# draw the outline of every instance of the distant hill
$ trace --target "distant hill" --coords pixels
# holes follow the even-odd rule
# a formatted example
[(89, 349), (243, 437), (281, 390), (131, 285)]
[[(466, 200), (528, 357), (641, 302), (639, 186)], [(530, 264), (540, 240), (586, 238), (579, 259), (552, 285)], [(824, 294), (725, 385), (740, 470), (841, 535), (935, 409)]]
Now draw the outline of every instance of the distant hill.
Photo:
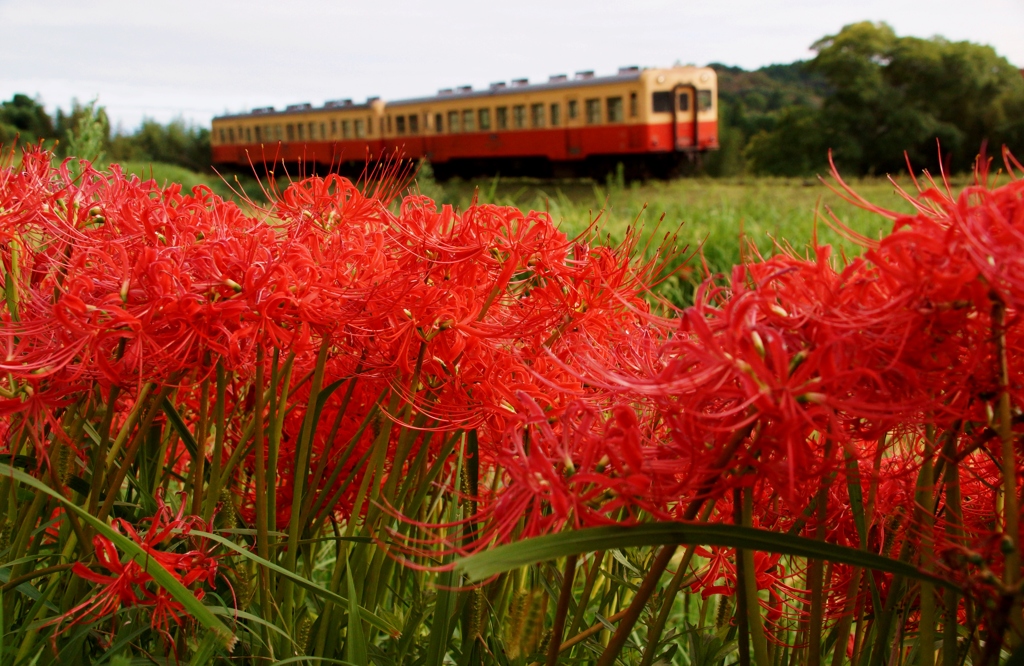
[(760, 132), (773, 132), (786, 109), (800, 108), (819, 109), (830, 90), (823, 77), (810, 71), (805, 60), (787, 64), (774, 64), (752, 71), (719, 63), (710, 63), (718, 76), (720, 111), (720, 151), (707, 159), (705, 166), (709, 174), (719, 176), (738, 175), (746, 170), (745, 148), (752, 137)]

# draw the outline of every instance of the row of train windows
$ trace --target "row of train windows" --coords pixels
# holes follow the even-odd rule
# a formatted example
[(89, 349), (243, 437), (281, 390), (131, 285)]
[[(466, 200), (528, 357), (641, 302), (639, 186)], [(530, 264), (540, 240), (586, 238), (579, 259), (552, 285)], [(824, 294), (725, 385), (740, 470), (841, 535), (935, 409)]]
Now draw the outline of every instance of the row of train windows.
[[(489, 108), (457, 110), (434, 114), (433, 130), (437, 133), (452, 133), (497, 130), (554, 127), (563, 125), (561, 103), (535, 103), (530, 105), (499, 106), (494, 109)], [(373, 118), (340, 120), (247, 127), (234, 128), (219, 128), (220, 143), (237, 143), (247, 143), (268, 141), (323, 140), (339, 137), (345, 139), (364, 138), (373, 134)], [(584, 99), (585, 124), (618, 123), (625, 121), (624, 99), (618, 96)], [(387, 133), (394, 131), (397, 135), (420, 134), (420, 117), (414, 114), (395, 116), (392, 127), (392, 116), (387, 116)], [(652, 93), (652, 110), (656, 113), (673, 112), (673, 92), (663, 91)], [(710, 90), (697, 90), (697, 107), (701, 112), (712, 108), (712, 94)], [(570, 121), (579, 117), (580, 110), (578, 100), (568, 100), (566, 112)], [(678, 94), (677, 110), (685, 112), (690, 109), (690, 95), (686, 91)], [(635, 118), (638, 114), (637, 94), (631, 93), (629, 99), (629, 116)], [(429, 115), (424, 114), (424, 130), (429, 123)], [(385, 119), (381, 118), (381, 134), (385, 133)]]
[[(562, 105), (558, 103), (535, 103), (528, 105), (499, 106), (493, 109), (488, 108), (457, 110), (433, 114), (433, 130), (438, 133), (453, 133), (498, 130), (553, 127), (558, 127), (563, 124)], [(625, 121), (623, 97), (615, 97), (586, 99), (584, 103), (586, 124), (617, 123)], [(419, 133), (419, 118), (415, 115), (395, 117), (394, 132), (399, 135)], [(568, 120), (574, 120), (580, 116), (579, 100), (570, 100), (565, 107)], [(630, 117), (636, 117), (638, 113), (636, 93), (630, 95), (629, 109)], [(390, 115), (388, 121), (388, 132), (392, 131)], [(425, 116), (425, 125), (430, 116)]]
[(367, 119), (343, 120), (335, 120), (319, 122), (295, 123), (248, 127), (228, 128), (219, 128), (220, 143), (247, 143), (268, 141), (325, 140), (332, 138), (363, 138), (371, 135), (373, 130), (372, 117)]

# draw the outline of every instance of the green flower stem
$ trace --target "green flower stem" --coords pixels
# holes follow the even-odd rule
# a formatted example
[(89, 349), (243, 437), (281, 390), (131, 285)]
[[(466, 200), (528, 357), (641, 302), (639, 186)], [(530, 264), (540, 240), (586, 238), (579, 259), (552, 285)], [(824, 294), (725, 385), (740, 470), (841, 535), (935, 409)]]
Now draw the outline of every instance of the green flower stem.
[[(682, 585), (687, 578), (687, 571), (695, 551), (696, 544), (689, 544), (685, 550), (677, 570), (665, 591), (661, 609), (655, 621), (649, 628), (647, 638), (647, 644), (639, 666), (650, 666), (653, 662), (662, 633), (672, 610), (676, 596)], [(713, 511), (716, 499), (711, 499), (702, 511), (698, 522), (706, 522)]]
[[(745, 598), (752, 644), (754, 649), (754, 658), (758, 666), (771, 666), (772, 662), (765, 633), (758, 595), (758, 591), (752, 551), (745, 549), (737, 553), (742, 553), (741, 558), (744, 574), (743, 588), (740, 592)], [(752, 527), (753, 492), (751, 487), (744, 487), (742, 491), (742, 525), (746, 527)]]

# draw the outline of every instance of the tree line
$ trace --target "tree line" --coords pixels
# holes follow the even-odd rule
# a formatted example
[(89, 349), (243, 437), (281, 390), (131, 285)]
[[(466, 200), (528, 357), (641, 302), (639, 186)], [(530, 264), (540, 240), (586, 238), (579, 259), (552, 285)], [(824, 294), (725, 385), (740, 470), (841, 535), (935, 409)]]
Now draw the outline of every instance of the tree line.
[[(814, 59), (750, 70), (714, 63), (719, 79), (720, 150), (706, 158), (703, 168), (712, 177), (746, 174), (804, 176), (824, 171), (830, 149), (844, 173), (867, 175), (904, 171), (904, 150), (916, 168), (936, 169), (940, 163), (954, 173), (969, 170), (983, 143), (994, 153), (1004, 144), (1019, 155), (1024, 154), (1024, 75), (990, 46), (932, 38), (900, 37), (885, 23), (860, 22), (813, 43)], [(210, 130), (177, 120), (165, 125), (147, 119), (133, 133), (112, 133), (105, 110), (75, 102), (68, 113), (58, 109), (52, 118), (38, 101), (19, 93), (0, 105), (0, 144), (10, 145), (17, 135), (22, 142), (57, 141), (57, 154), (64, 155), (83, 140), (82, 118), (92, 134), (89, 145), (112, 161), (165, 162), (201, 172), (210, 171)]]
[(905, 171), (904, 150), (915, 167), (937, 169), (941, 155), (942, 165), (954, 172), (969, 171), (982, 144), (987, 144), (992, 155), (1004, 144), (1019, 155), (1024, 152), (1024, 75), (990, 46), (932, 38), (900, 37), (885, 23), (863, 22), (849, 25), (811, 45), (816, 57), (787, 65), (774, 65), (752, 72), (715, 63), (719, 76), (721, 150), (707, 161), (707, 170), (714, 175), (756, 174), (798, 176), (820, 173), (826, 166), (830, 148), (844, 173), (869, 175)]
[[(62, 157), (73, 154), (91, 159), (99, 158), (114, 162), (150, 162), (174, 164), (198, 172), (209, 172), (211, 159), (209, 128), (188, 124), (180, 118), (164, 125), (153, 119), (146, 119), (132, 133), (112, 132), (108, 116), (103, 107), (75, 102), (69, 112), (59, 109), (52, 118), (39, 100), (24, 94), (15, 94), (11, 100), (0, 103), (0, 145), (11, 146), (16, 138), (20, 144), (33, 144), (41, 141), (48, 146), (55, 146), (55, 153)], [(76, 146), (80, 147), (87, 134), (92, 150), (80, 153), (73, 150)]]

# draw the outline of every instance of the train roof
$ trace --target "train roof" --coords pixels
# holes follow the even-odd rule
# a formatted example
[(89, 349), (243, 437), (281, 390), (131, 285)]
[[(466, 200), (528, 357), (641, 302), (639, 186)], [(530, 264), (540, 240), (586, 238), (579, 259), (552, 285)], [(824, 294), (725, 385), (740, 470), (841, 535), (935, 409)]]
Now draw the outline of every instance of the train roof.
[(321, 113), (327, 111), (351, 111), (368, 110), (372, 108), (372, 103), (380, 98), (373, 97), (362, 103), (352, 103), (348, 100), (326, 102), (323, 106), (316, 107), (308, 103), (288, 105), (285, 109), (277, 110), (272, 107), (255, 108), (248, 112), (243, 113), (227, 114), (215, 117), (214, 120), (244, 119), (251, 119), (255, 117), (292, 115), (304, 113)]
[(511, 95), (573, 88), (605, 85), (635, 81), (640, 78), (641, 70), (637, 68), (625, 68), (617, 74), (605, 76), (594, 76), (592, 72), (579, 72), (572, 78), (563, 75), (553, 76), (547, 82), (530, 84), (524, 79), (513, 79), (510, 86), (504, 83), (492, 84), (487, 90), (468, 90), (461, 88), (440, 91), (434, 96), (403, 99), (387, 102), (388, 106), (403, 106), (430, 103), (446, 102), (452, 100), (475, 99), (494, 96)]

